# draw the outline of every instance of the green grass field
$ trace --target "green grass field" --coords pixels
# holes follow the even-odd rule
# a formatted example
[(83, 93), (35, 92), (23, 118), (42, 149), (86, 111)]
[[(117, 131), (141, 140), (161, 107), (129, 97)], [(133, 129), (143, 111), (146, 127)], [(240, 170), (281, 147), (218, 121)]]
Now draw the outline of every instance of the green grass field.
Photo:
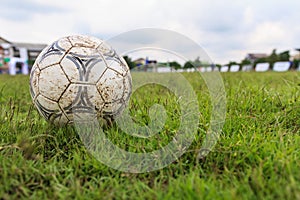
[[(254, 73), (228, 73), (222, 74), (227, 95), (227, 112), (226, 121), (219, 141), (211, 153), (205, 158), (200, 160), (196, 159), (208, 126), (211, 111), (209, 95), (204, 83), (196, 78), (196, 73), (184, 74), (190, 81), (197, 94), (201, 114), (197, 137), (185, 154), (178, 160), (167, 167), (157, 171), (139, 174), (125, 173), (112, 169), (94, 159), (85, 148), (78, 136), (72, 127), (57, 128), (50, 125), (41, 118), (33, 106), (29, 92), (28, 76), (0, 76), (0, 199), (300, 199), (300, 72), (276, 73), (272, 72), (264, 73)], [(167, 143), (178, 126), (176, 99), (172, 94), (163, 93), (161, 87), (146, 87), (133, 94), (130, 104), (131, 114), (138, 123), (145, 124), (148, 120), (147, 110), (153, 102), (159, 103), (166, 107), (168, 117), (163, 131), (150, 140), (140, 139), (124, 134), (115, 126), (106, 130), (106, 134), (116, 144), (126, 150), (137, 152), (149, 151)]]

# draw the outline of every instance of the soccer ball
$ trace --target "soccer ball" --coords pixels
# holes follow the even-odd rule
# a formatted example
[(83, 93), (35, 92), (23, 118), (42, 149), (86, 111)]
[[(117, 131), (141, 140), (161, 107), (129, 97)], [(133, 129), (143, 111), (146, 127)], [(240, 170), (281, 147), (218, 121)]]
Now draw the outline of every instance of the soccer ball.
[(74, 123), (74, 116), (84, 119), (86, 115), (93, 116), (98, 119), (111, 120), (120, 115), (128, 103), (131, 93), (132, 88), (130, 71), (125, 60), (121, 57), (107, 44), (101, 40), (93, 37), (78, 35), (61, 38), (45, 48), (40, 54), (36, 60), (31, 70), (30, 77), (30, 92), (34, 103), (40, 114), (48, 121), (56, 125), (62, 125)]

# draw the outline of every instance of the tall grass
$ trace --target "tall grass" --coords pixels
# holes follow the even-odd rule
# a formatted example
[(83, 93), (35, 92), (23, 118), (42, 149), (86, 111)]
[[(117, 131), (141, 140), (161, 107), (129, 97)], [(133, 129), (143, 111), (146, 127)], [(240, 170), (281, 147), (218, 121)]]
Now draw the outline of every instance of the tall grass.
[[(198, 135), (188, 150), (181, 158), (165, 168), (154, 172), (138, 174), (124, 173), (110, 168), (94, 159), (86, 149), (72, 127), (57, 128), (50, 125), (41, 118), (32, 104), (29, 93), (28, 76), (0, 76), (0, 199), (68, 199), (72, 198), (85, 199), (300, 199), (300, 74), (296, 72), (279, 73), (270, 72), (266, 73), (224, 73), (223, 77), (227, 95), (227, 116), (220, 139), (211, 153), (201, 161), (196, 159), (208, 126), (211, 112), (209, 94), (203, 81), (199, 80), (194, 73), (184, 74), (191, 83), (198, 96), (200, 116)], [(148, 110), (154, 102), (165, 106), (167, 114), (167, 120), (163, 131), (149, 140), (135, 138), (122, 132), (115, 125), (106, 131), (107, 136), (118, 146), (129, 151), (139, 152), (150, 151), (169, 142), (178, 126), (178, 115), (175, 96), (167, 92), (161, 87), (145, 87), (133, 94), (130, 104), (131, 114), (135, 121), (141, 124), (147, 124), (149, 120)]]

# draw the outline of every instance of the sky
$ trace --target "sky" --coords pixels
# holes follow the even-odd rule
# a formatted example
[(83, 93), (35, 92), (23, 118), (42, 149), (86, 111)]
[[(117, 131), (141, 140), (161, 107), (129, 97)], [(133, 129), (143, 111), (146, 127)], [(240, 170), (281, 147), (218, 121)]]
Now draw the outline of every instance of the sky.
[[(274, 48), (279, 52), (290, 50), (293, 55), (295, 48), (300, 48), (300, 1), (296, 0), (194, 0), (88, 0), (81, 1), (75, 0), (70, 1), (54, 0), (49, 1), (39, 0), (1, 0), (0, 23), (0, 36), (10, 41), (17, 42), (29, 42), (49, 44), (61, 37), (77, 34), (91, 35), (108, 41), (112, 38), (117, 38), (124, 33), (145, 28), (165, 29), (168, 34), (176, 33), (183, 38), (185, 37), (202, 47), (214, 63), (226, 64), (230, 61), (241, 61), (249, 53), (270, 53)], [(148, 29), (144, 34), (139, 35), (135, 33), (128, 36), (134, 40), (122, 37), (126, 42), (148, 41), (147, 46), (152, 42), (154, 46), (163, 42), (167, 38)], [(164, 43), (164, 48), (168, 49), (168, 44), (175, 51), (184, 46), (174, 34), (169, 41)]]

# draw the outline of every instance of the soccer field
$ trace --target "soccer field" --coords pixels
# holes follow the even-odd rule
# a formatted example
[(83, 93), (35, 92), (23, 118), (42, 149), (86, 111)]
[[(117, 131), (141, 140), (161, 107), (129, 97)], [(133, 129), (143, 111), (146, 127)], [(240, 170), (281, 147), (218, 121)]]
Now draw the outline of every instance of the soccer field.
[[(209, 123), (211, 111), (209, 94), (203, 80), (198, 80), (199, 75), (195, 73), (184, 73), (197, 95), (199, 103), (200, 119), (197, 136), (185, 154), (170, 165), (160, 170), (142, 174), (125, 173), (108, 167), (95, 159), (85, 148), (73, 127), (64, 127), (58, 128), (50, 125), (39, 115), (32, 102), (29, 91), (29, 77), (21, 75), (14, 76), (0, 75), (0, 199), (160, 199), (300, 199), (300, 72), (278, 73), (274, 72), (258, 73), (252, 72), (244, 73), (222, 73), (227, 96), (227, 111), (226, 120), (219, 141), (213, 150), (203, 159), (197, 160), (197, 150), (201, 148)], [(105, 133), (112, 142), (124, 150), (135, 152), (150, 152), (168, 143), (178, 128), (179, 124), (179, 114), (176, 97), (160, 86), (145, 86), (133, 94), (129, 104), (131, 115), (138, 124), (147, 124), (149, 120), (148, 110), (154, 102), (166, 107), (167, 119), (163, 130), (158, 134), (148, 139), (136, 138), (122, 132), (115, 124), (110, 128), (105, 129)], [(132, 75), (139, 76), (139, 72)]]

